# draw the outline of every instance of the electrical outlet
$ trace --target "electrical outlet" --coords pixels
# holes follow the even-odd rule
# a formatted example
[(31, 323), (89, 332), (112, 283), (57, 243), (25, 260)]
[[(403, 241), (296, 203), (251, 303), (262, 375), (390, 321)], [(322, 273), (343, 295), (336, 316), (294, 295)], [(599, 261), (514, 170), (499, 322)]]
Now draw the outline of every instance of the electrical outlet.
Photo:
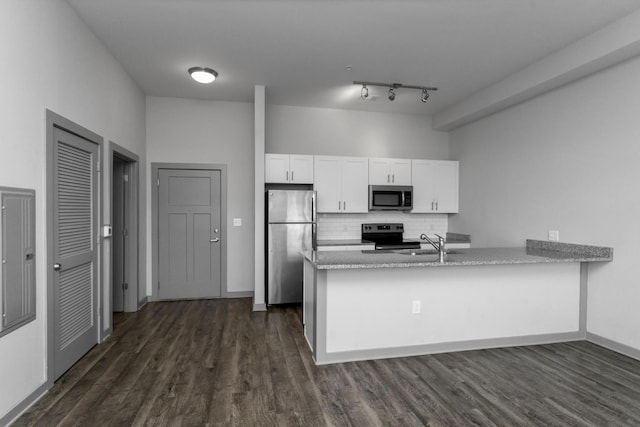
[(559, 235), (559, 231), (557, 230), (549, 230), (548, 233), (548, 240), (551, 241), (558, 241), (560, 240)]
[(233, 218), (233, 226), (238, 227), (242, 226), (242, 219), (240, 218)]
[(413, 301), (412, 302), (412, 314), (419, 314), (421, 311), (421, 301), (419, 300), (415, 300)]

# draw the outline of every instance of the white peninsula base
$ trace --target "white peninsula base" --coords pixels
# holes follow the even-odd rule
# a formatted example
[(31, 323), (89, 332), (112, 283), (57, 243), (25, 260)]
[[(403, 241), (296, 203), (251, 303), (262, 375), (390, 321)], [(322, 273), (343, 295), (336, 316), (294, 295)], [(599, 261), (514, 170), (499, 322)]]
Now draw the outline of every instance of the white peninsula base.
[[(446, 267), (319, 269), (309, 259), (305, 259), (303, 320), (305, 336), (312, 350), (316, 364), (406, 356), (484, 348), (546, 343), (584, 339), (581, 324), (581, 269), (586, 282), (586, 265), (578, 262), (513, 265), (450, 266)], [(419, 313), (414, 313), (416, 305), (420, 306)]]

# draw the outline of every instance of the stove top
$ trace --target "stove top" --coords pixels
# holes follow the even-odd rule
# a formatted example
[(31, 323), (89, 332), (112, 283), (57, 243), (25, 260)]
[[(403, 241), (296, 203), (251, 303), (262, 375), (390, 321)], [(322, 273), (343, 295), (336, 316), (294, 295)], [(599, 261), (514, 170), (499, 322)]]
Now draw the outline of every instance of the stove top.
[(375, 243), (375, 249), (378, 250), (401, 249), (420, 249), (420, 241), (408, 240), (403, 239), (404, 228), (402, 223), (370, 223), (361, 225), (361, 238), (364, 240)]

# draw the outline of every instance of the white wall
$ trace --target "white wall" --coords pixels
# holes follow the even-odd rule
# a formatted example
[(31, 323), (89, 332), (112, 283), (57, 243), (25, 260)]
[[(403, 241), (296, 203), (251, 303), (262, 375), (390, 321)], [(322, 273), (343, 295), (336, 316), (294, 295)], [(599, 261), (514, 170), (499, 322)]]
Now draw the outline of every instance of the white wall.
[[(205, 101), (173, 98), (147, 97), (147, 158), (149, 163), (215, 163), (227, 165), (227, 268), (227, 288), (229, 292), (245, 292), (254, 290), (254, 255), (253, 251), (254, 233), (254, 119), (253, 104), (247, 103)], [(151, 222), (151, 202), (149, 194), (147, 201), (149, 227)], [(242, 218), (242, 227), (232, 227), (233, 218)], [(148, 277), (151, 278), (151, 259), (149, 255), (148, 260)], [(151, 281), (149, 280), (147, 290), (149, 296), (152, 292)], [(151, 233), (149, 228), (149, 246)]]
[(460, 214), (450, 217), (450, 228), (472, 234), (474, 246), (522, 246), (526, 238), (546, 239), (548, 230), (559, 230), (562, 241), (614, 247), (614, 262), (602, 265), (592, 265), (589, 270), (588, 309), (587, 331), (640, 350), (640, 271), (638, 238), (640, 227), (640, 59), (635, 59), (451, 132), (451, 158), (460, 161)]
[(432, 130), (431, 117), (425, 116), (401, 114), (378, 113), (331, 109), (267, 105), (266, 114), (266, 145), (265, 149), (267, 153), (282, 153), (376, 157), (411, 158), (445, 160), (449, 160), (449, 133)]
[(141, 92), (120, 66), (78, 18), (70, 7), (62, 0), (1, 0), (0, 5), (0, 49), (4, 66), (0, 68), (0, 115), (3, 119), (3, 131), (0, 140), (0, 185), (36, 189), (36, 259), (37, 303), (36, 320), (0, 339), (0, 420), (13, 408), (44, 384), (46, 379), (46, 300), (47, 290), (46, 275), (45, 182), (46, 148), (45, 109), (49, 109), (103, 136), (105, 141), (112, 140), (143, 157), (145, 139), (144, 116), (144, 98)]

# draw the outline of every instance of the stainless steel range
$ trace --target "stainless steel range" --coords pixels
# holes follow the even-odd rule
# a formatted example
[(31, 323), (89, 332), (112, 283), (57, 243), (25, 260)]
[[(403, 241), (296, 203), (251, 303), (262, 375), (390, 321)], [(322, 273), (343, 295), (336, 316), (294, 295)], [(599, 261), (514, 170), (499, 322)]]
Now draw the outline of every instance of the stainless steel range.
[(404, 228), (403, 224), (399, 223), (370, 223), (361, 225), (361, 236), (363, 242), (374, 242), (376, 250), (407, 249), (420, 249), (420, 242), (412, 240), (404, 240), (403, 236)]

